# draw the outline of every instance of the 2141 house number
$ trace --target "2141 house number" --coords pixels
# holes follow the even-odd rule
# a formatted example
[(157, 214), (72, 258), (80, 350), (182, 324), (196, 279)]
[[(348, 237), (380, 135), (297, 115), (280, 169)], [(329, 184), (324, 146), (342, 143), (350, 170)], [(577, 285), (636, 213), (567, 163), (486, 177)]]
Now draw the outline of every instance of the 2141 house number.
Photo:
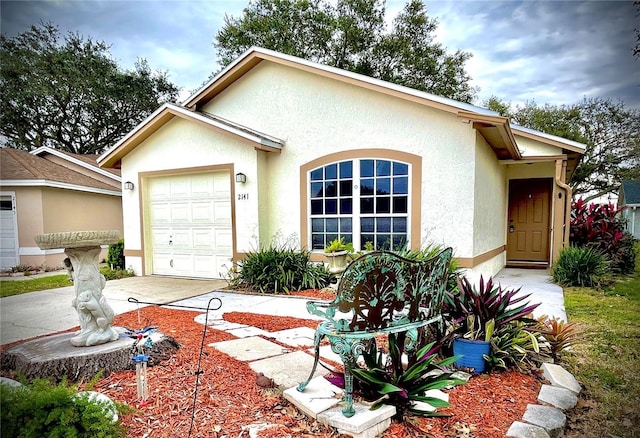
[(241, 193), (237, 194), (237, 200), (248, 200), (249, 196), (248, 193)]

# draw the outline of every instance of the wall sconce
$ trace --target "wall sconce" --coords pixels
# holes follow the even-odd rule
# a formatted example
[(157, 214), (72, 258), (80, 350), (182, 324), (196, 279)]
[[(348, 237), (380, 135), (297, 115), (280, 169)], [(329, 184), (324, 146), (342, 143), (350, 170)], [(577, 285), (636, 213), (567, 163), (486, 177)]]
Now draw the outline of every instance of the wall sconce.
[(133, 190), (134, 188), (134, 184), (130, 181), (126, 181), (124, 184), (124, 189), (127, 190)]
[(245, 183), (246, 181), (246, 175), (242, 173), (237, 173), (235, 176), (235, 181), (238, 183)]

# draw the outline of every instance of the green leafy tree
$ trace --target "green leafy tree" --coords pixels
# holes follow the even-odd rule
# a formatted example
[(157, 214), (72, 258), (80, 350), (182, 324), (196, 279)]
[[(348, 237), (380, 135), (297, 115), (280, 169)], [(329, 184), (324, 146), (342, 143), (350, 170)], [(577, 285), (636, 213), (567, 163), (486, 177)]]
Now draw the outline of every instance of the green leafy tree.
[(437, 28), (437, 20), (430, 18), (421, 0), (409, 0), (402, 11), (394, 20), (390, 31), (386, 32), (384, 0), (338, 0), (335, 6), (324, 0), (256, 0), (249, 3), (240, 17), (225, 16), (225, 23), (216, 36), (214, 42), (221, 64), (226, 66), (250, 47), (259, 46), (391, 82), (470, 103), (475, 97), (477, 90), (469, 85), (470, 78), (463, 66), (472, 54), (460, 51), (448, 55), (446, 48), (434, 41), (434, 33)]
[(0, 131), (7, 146), (28, 150), (46, 146), (78, 154), (100, 153), (113, 144), (164, 102), (176, 100), (179, 89), (167, 80), (167, 73), (153, 72), (144, 58), (138, 60), (133, 71), (123, 71), (111, 57), (107, 43), (82, 38), (79, 34), (69, 33), (62, 41), (58, 28), (50, 23), (43, 23), (11, 38), (0, 34), (0, 86), (4, 94), (0, 102)]
[(640, 110), (626, 108), (623, 102), (599, 98), (585, 99), (581, 102), (573, 105), (549, 105), (539, 106), (534, 102), (529, 102), (522, 106), (513, 107), (493, 97), (484, 104), (489, 108), (511, 118), (516, 124), (586, 144), (586, 151), (570, 181), (575, 199), (581, 197), (586, 201), (618, 192), (622, 180), (640, 178)]

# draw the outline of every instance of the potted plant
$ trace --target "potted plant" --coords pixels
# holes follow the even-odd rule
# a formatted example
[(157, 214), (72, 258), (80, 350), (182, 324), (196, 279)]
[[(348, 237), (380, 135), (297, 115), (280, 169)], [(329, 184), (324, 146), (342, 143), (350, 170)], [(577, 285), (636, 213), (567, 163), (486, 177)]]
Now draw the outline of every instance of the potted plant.
[(329, 263), (329, 270), (332, 274), (337, 275), (341, 274), (346, 268), (349, 255), (355, 251), (351, 242), (345, 244), (344, 237), (340, 237), (331, 241), (324, 251)]
[(476, 373), (481, 373), (485, 371), (486, 360), (491, 353), (491, 342), (494, 334), (513, 322), (526, 322), (531, 320), (527, 317), (539, 304), (530, 305), (526, 302), (519, 304), (531, 295), (516, 296), (521, 289), (515, 289), (504, 290), (499, 285), (495, 286), (491, 277), (485, 282), (481, 276), (478, 288), (473, 287), (466, 277), (461, 277), (458, 281), (458, 291), (446, 293), (443, 309), (450, 326), (450, 333), (453, 338), (453, 345), (454, 355), (464, 356), (456, 361), (456, 365), (468, 368), (473, 368)]

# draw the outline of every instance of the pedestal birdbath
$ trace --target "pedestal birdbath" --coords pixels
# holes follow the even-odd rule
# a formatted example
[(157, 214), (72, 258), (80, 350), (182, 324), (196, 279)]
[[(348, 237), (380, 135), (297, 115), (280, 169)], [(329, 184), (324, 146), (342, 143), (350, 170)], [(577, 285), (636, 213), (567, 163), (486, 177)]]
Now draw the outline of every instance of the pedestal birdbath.
[(119, 336), (117, 332), (111, 325), (115, 315), (113, 310), (102, 293), (106, 283), (104, 276), (99, 272), (99, 257), (101, 250), (100, 245), (117, 243), (119, 239), (119, 232), (114, 230), (107, 231), (83, 231), (52, 233), (37, 235), (35, 240), (40, 249), (57, 249), (62, 248), (71, 261), (73, 282), (75, 291), (75, 297), (72, 301), (72, 305), (77, 311), (81, 330), (71, 340), (72, 345), (78, 347), (87, 347), (106, 343), (117, 340)]

